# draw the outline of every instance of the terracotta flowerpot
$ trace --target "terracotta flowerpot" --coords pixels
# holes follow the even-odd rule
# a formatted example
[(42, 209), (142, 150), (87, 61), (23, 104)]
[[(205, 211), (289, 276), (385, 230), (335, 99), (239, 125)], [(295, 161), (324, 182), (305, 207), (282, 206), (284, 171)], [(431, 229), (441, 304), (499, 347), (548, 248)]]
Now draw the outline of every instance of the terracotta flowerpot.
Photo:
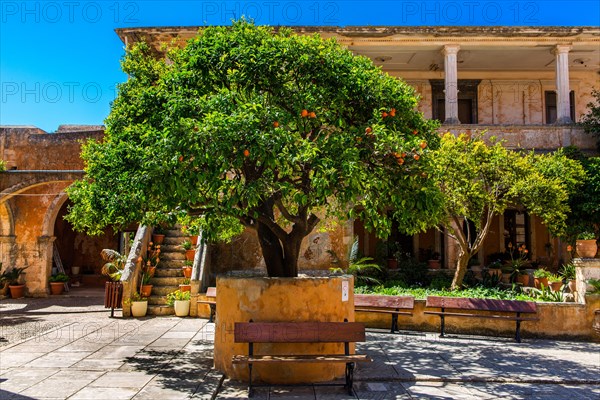
[(191, 290), (191, 285), (189, 284), (180, 284), (179, 286), (179, 290), (182, 292), (190, 292)]
[(595, 258), (597, 251), (597, 244), (595, 238), (590, 240), (576, 240), (576, 250), (579, 257), (584, 258)]
[(525, 274), (523, 275), (519, 274), (516, 278), (518, 284), (519, 283), (524, 287), (529, 285), (529, 275)]
[(175, 316), (184, 317), (189, 315), (190, 304), (190, 300), (176, 300), (174, 303)]
[(183, 273), (185, 278), (191, 278), (192, 271), (192, 267), (186, 266), (182, 268)]
[(393, 258), (389, 258), (391, 259), (387, 259), (387, 265), (388, 269), (397, 269), (398, 267), (398, 263), (397, 259)]
[(194, 259), (196, 250), (194, 249), (189, 249), (191, 250), (186, 250), (186, 260), (191, 261), (195, 260)]
[(540, 289), (542, 285), (547, 288), (549, 286), (547, 277), (543, 277), (545, 278), (534, 278), (534, 280), (535, 288)]
[(140, 291), (140, 295), (143, 297), (149, 297), (151, 294), (152, 289), (153, 285), (142, 285)]
[(428, 263), (428, 268), (431, 269), (440, 269), (441, 267), (441, 261), (436, 259), (432, 259), (427, 261)]
[(148, 302), (146, 301), (135, 301), (131, 303), (131, 315), (134, 317), (143, 317), (145, 316), (147, 312)]
[(563, 283), (561, 282), (551, 282), (550, 285), (551, 289), (553, 292), (557, 292), (560, 291), (563, 285)]
[(24, 293), (25, 285), (9, 285), (10, 295), (11, 293), (11, 298), (15, 299), (24, 297)]
[(499, 277), (497, 278), (501, 278), (502, 276), (502, 270), (498, 268), (491, 268), (489, 269), (488, 270), (488, 274), (491, 276), (495, 275)]
[(155, 245), (162, 245), (164, 241), (165, 235), (163, 234), (152, 234), (152, 240)]
[(63, 293), (64, 289), (64, 282), (50, 282), (50, 291), (52, 295), (59, 295)]
[(502, 273), (501, 278), (501, 282), (507, 284), (509, 284), (511, 281), (511, 274), (509, 273)]
[(197, 245), (198, 241), (198, 235), (192, 235), (194, 236), (190, 236), (190, 240), (192, 245), (195, 246)]
[(570, 293), (575, 293), (576, 291), (576, 280), (573, 279), (568, 281), (568, 286)]

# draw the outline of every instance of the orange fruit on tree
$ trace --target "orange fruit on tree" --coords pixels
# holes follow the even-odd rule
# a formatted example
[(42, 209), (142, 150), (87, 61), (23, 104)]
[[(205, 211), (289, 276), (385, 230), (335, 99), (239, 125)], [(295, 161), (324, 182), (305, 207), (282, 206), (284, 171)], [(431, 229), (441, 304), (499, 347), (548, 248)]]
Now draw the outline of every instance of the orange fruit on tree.
[(301, 117), (303, 117), (303, 118), (308, 116), (308, 111), (305, 109), (304, 108), (301, 112)]
[(413, 135), (417, 135), (418, 134), (417, 130), (413, 130)]
[(279, 125), (278, 121), (274, 121), (273, 124), (273, 125), (275, 128), (279, 127)]
[(316, 116), (315, 112), (310, 112), (309, 117), (312, 118), (316, 118)]
[(383, 113), (382, 111), (382, 118), (386, 118), (388, 115), (388, 113), (384, 111)]
[(417, 154), (414, 154), (413, 157), (415, 160), (419, 160), (420, 158), (421, 157)]
[(389, 113), (390, 116), (393, 117), (394, 117), (396, 112), (395, 108), (392, 108)]
[(179, 156), (179, 162), (182, 162), (183, 160), (183, 156)]
[(401, 155), (402, 158), (406, 157), (406, 152), (402, 152)]
[(250, 153), (251, 152), (247, 149), (246, 148), (243, 152), (243, 154), (245, 157), (249, 157)]
[(366, 134), (370, 134), (372, 132), (372, 128), (371, 127), (367, 127), (365, 130), (365, 131)]
[(362, 142), (362, 138), (361, 137), (358, 137), (356, 138), (357, 142), (360, 142), (358, 143)]
[(420, 144), (420, 147), (423, 149), (427, 147), (427, 145), (426, 141), (422, 141)]
[(397, 158), (397, 163), (400, 165), (404, 164), (404, 158)]

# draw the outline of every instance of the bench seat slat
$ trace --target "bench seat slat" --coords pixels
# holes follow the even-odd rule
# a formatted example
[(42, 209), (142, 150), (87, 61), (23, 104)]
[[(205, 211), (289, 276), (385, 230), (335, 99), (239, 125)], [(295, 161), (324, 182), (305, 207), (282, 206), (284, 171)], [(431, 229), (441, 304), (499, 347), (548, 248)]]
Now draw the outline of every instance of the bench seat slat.
[(198, 300), (197, 303), (204, 304), (209, 304), (216, 305), (216, 301), (206, 300)]
[(333, 363), (364, 362), (370, 362), (371, 360), (368, 355), (267, 355), (263, 356), (255, 355), (251, 356), (239, 355), (235, 355), (232, 359), (232, 364), (264, 363), (284, 363), (288, 362), (299, 363)]
[(539, 318), (529, 317), (520, 317), (500, 315), (480, 314), (468, 314), (464, 313), (444, 312), (424, 311), (424, 314), (440, 315), (449, 316), (456, 316), (465, 317), (493, 319), (502, 319), (518, 321), (534, 321), (539, 320)]
[(244, 323), (236, 322), (234, 326), (234, 341), (237, 343), (245, 343), (249, 342), (258, 343), (322, 343), (345, 342), (363, 342), (366, 340), (365, 331), (365, 324), (357, 322), (256, 322)]
[(414, 296), (399, 296), (377, 295), (370, 295), (356, 294), (354, 297), (354, 307), (368, 307), (389, 308), (410, 309), (414, 308)]
[(356, 313), (357, 312), (366, 312), (385, 313), (403, 315), (410, 315), (408, 316), (414, 315), (410, 312), (404, 311), (399, 311), (388, 309), (368, 308), (364, 308), (360, 307), (362, 308), (355, 308)]
[(426, 307), (442, 308), (466, 310), (498, 311), (505, 312), (536, 313), (537, 311), (537, 307), (536, 302), (512, 300), (485, 299), (467, 298), (458, 298), (434, 296), (428, 296), (426, 300)]

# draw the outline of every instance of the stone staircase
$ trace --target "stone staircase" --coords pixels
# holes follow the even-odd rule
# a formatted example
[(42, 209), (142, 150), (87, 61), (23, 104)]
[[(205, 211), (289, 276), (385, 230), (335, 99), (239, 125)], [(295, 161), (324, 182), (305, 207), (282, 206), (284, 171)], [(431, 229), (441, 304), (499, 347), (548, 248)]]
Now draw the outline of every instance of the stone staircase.
[(185, 250), (179, 245), (190, 238), (181, 232), (178, 226), (165, 231), (165, 239), (161, 246), (160, 261), (151, 282), (153, 286), (151, 294), (148, 301), (148, 306), (147, 315), (173, 315), (174, 311), (173, 307), (167, 305), (167, 294), (172, 292), (178, 289), (184, 278), (182, 269), (185, 259)]

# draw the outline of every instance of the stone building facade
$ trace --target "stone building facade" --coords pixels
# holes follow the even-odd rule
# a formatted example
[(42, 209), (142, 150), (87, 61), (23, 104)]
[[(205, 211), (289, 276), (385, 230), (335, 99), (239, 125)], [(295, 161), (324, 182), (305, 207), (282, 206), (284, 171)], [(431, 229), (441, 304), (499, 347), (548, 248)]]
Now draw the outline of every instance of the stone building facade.
[[(299, 34), (319, 33), (325, 37), (333, 37), (355, 53), (368, 56), (386, 72), (410, 83), (421, 96), (419, 108), (426, 117), (442, 121), (441, 131), (473, 133), (483, 131), (504, 140), (508, 147), (549, 151), (572, 144), (589, 153), (595, 152), (595, 141), (574, 124), (587, 110), (593, 88), (600, 89), (600, 28), (594, 27), (294, 27)], [(109, 231), (101, 238), (91, 238), (72, 232), (62, 219), (68, 200), (63, 190), (80, 173), (79, 138), (102, 137), (101, 128), (64, 127), (51, 135), (32, 127), (14, 127), (0, 129), (0, 157), (18, 170), (2, 174), (2, 191), (0, 199), (0, 257), (5, 265), (28, 266), (27, 285), (31, 295), (44, 295), (52, 262), (53, 241), (58, 243), (59, 253), (68, 265), (88, 266), (91, 272), (98, 272), (98, 253), (102, 247), (118, 247), (118, 236)], [(504, 251), (508, 243), (526, 243), (532, 257), (552, 268), (565, 256), (564, 244), (550, 236), (540, 220), (518, 209), (512, 209), (496, 219), (485, 245), (478, 255), (483, 264), (495, 253)], [(364, 230), (360, 221), (353, 221), (330, 230), (315, 232), (305, 239), (300, 262), (300, 269), (317, 269), (330, 267), (330, 249), (343, 258), (354, 236), (359, 236), (361, 249), (365, 254), (375, 256), (381, 246), (376, 238)], [(233, 269), (262, 268), (262, 259), (256, 238), (248, 231), (229, 245), (211, 246), (212, 263), (216, 272)], [(151, 44), (158, 58), (162, 56), (162, 44), (181, 43), (196, 34), (200, 27), (151, 27), (118, 29), (117, 33), (126, 46), (142, 40)], [(443, 232), (431, 231), (408, 238), (396, 231), (391, 239), (400, 243), (404, 250), (422, 258), (432, 251), (442, 253), (445, 267), (452, 267), (456, 256), (456, 246)]]

